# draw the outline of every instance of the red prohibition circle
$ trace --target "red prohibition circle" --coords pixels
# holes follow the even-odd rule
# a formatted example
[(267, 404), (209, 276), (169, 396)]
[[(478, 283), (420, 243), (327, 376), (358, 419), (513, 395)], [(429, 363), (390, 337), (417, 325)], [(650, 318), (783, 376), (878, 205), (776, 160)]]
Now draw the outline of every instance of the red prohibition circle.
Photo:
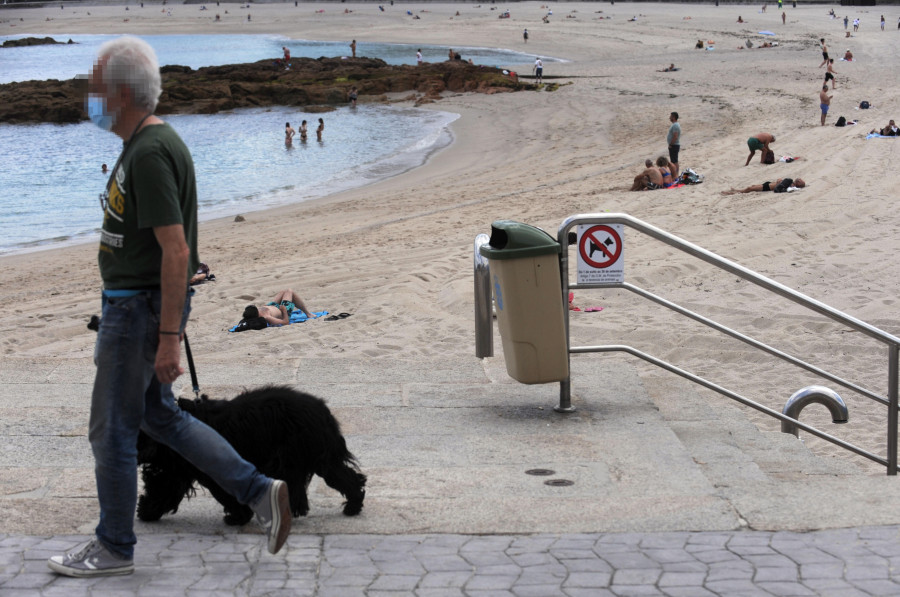
[[(584, 262), (594, 268), (601, 269), (607, 268), (616, 262), (621, 255), (622, 247), (622, 241), (617, 231), (610, 227), (605, 225), (599, 225), (590, 228), (583, 233), (579, 241), (579, 252)], [(593, 259), (585, 248), (588, 240), (592, 241), (594, 247), (602, 252), (606, 259), (600, 261)], [(604, 232), (612, 237), (615, 246), (612, 252), (609, 250), (604, 241), (600, 241), (595, 235), (600, 232)]]

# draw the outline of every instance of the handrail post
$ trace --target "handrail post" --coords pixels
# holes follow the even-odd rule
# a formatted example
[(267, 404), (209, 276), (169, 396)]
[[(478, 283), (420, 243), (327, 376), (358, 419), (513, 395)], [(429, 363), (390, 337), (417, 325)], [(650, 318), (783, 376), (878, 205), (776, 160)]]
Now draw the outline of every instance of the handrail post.
[(562, 297), (564, 309), (564, 323), (566, 343), (566, 352), (568, 376), (560, 382), (560, 392), (559, 403), (553, 410), (562, 413), (570, 413), (575, 411), (571, 404), (571, 349), (569, 324), (570, 311), (569, 313), (568, 292), (569, 285), (568, 274), (568, 231), (562, 229), (557, 239), (561, 246), (560, 261), (559, 259)]
[(481, 255), (479, 250), (482, 245), (489, 243), (490, 237), (486, 234), (478, 234), (474, 242), (474, 299), (475, 333), (475, 349), (477, 358), (493, 357), (493, 335), (492, 314), (493, 310), (489, 263), (487, 259)]
[(898, 356), (900, 356), (900, 350), (895, 342), (889, 345), (888, 382), (888, 390), (889, 408), (888, 419), (887, 448), (888, 468), (887, 475), (892, 476), (897, 475), (898, 453), (897, 455), (898, 443)]

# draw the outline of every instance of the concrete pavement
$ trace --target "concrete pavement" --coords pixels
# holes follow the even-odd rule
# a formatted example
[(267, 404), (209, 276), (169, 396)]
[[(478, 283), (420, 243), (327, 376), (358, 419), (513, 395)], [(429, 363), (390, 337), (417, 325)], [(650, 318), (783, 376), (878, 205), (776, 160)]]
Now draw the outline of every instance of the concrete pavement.
[[(138, 523), (137, 571), (132, 577), (86, 580), (59, 579), (46, 568), (45, 559), (88, 538), (97, 520), (89, 445), (86, 440), (88, 397), (94, 369), (88, 359), (9, 358), (0, 365), (0, 549), (0, 595), (461, 595), (900, 595), (893, 573), (900, 560), (900, 516), (896, 478), (866, 475), (851, 463), (818, 458), (792, 436), (757, 430), (739, 409), (721, 398), (701, 395), (680, 380), (647, 389), (627, 359), (573, 356), (574, 415), (556, 414), (557, 385), (525, 386), (508, 379), (501, 356), (482, 362), (474, 358), (458, 362), (303, 358), (276, 368), (240, 367), (197, 358), (204, 391), (216, 397), (234, 396), (243, 387), (271, 383), (290, 383), (327, 399), (370, 481), (363, 515), (351, 519), (340, 515), (340, 496), (316, 479), (310, 487), (311, 515), (297, 521), (285, 552), (269, 557), (256, 527), (230, 528), (221, 523), (221, 507), (203, 494), (156, 524)], [(548, 477), (527, 474), (531, 469), (550, 469)]]

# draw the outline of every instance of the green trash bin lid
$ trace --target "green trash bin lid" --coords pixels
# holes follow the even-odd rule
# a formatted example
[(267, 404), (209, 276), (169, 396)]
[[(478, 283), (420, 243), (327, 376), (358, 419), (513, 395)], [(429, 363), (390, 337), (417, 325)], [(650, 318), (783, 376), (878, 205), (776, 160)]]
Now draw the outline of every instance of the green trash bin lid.
[(481, 255), (489, 259), (516, 259), (561, 253), (561, 246), (555, 239), (546, 232), (536, 227), (509, 220), (501, 220), (493, 222), (490, 243), (480, 246), (479, 251)]

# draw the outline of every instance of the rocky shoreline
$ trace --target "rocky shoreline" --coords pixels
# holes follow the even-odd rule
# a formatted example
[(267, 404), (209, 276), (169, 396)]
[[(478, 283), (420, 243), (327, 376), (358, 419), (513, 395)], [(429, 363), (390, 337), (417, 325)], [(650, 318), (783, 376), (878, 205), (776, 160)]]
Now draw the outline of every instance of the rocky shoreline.
[[(181, 66), (166, 66), (161, 68), (163, 88), (157, 113), (211, 114), (244, 107), (295, 106), (311, 112), (327, 111), (346, 104), (350, 88), (357, 87), (360, 102), (388, 102), (388, 94), (415, 92), (403, 100), (414, 100), (418, 104), (439, 100), (443, 91), (491, 93), (536, 89), (534, 85), (517, 81), (515, 73), (505, 74), (500, 69), (473, 65), (460, 61), (394, 66), (373, 58), (324, 58), (294, 58), (289, 69), (279, 60), (263, 60), (253, 63), (205, 67), (197, 69)], [(85, 79), (14, 82), (0, 85), (0, 123), (77, 123), (87, 118), (83, 110)]]
[(21, 47), (41, 45), (62, 45), (73, 44), (77, 43), (70, 39), (66, 42), (62, 42), (58, 41), (53, 38), (48, 36), (43, 38), (33, 37), (29, 37), (18, 39), (13, 39), (4, 41), (1, 47), (5, 48), (16, 47)]

